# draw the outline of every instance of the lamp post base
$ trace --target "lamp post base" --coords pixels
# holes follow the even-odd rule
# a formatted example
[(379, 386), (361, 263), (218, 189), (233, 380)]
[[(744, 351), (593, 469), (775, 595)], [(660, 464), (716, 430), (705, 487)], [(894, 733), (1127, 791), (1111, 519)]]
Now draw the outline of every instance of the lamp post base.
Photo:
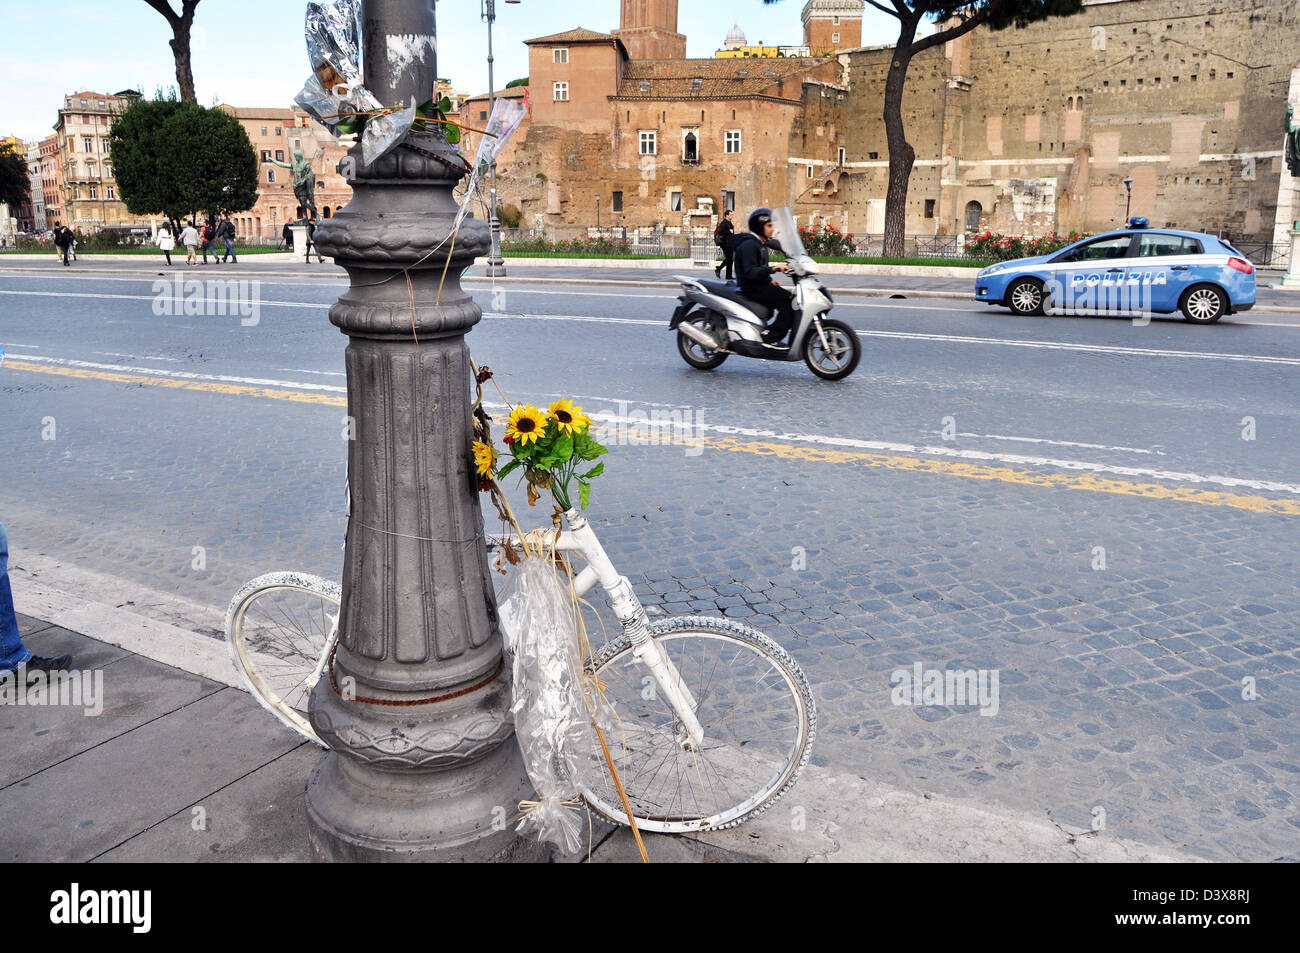
[(507, 273), (505, 263), (503, 259), (498, 259), (494, 260), (489, 258), (485, 266), (485, 275), (489, 277), (504, 277)]

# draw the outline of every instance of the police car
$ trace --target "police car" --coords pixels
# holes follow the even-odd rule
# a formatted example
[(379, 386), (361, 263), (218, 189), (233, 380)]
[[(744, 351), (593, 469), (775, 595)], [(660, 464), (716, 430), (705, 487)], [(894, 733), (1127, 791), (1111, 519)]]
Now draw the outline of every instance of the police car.
[(1187, 321), (1206, 325), (1217, 321), (1226, 314), (1249, 310), (1256, 301), (1254, 266), (1226, 241), (1207, 234), (1148, 227), (1146, 218), (1132, 218), (1128, 229), (1095, 235), (1048, 255), (997, 263), (977, 273), (975, 298), (988, 304), (1005, 306), (1020, 315), (1041, 315), (1045, 313), (1119, 313), (1143, 315), (1181, 312)]

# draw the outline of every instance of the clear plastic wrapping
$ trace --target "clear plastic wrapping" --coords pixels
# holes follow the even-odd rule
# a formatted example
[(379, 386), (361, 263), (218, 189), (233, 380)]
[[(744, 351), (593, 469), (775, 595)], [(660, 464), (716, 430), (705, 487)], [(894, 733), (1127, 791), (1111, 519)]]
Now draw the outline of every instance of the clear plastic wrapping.
[[(304, 32), (312, 73), (294, 101), (337, 136), (354, 134), (362, 125), (357, 114), (372, 113), (384, 107), (362, 83), (361, 33), (361, 0), (313, 0), (307, 4)], [(369, 164), (391, 151), (405, 139), (415, 119), (415, 106), (384, 115), (371, 115), (365, 120), (361, 136), (364, 161)]]
[(469, 211), (470, 205), (475, 196), (480, 183), (490, 172), (492, 165), (525, 117), (527, 106), (523, 100), (498, 98), (495, 102), (485, 130), (495, 135), (483, 135), (479, 146), (461, 207), (453, 227), (458, 227)]
[(328, 90), (338, 83), (354, 88), (362, 83), (360, 48), (361, 27), (360, 18), (360, 0), (313, 0), (306, 5), (305, 36), (309, 59), (315, 76), (322, 87)]
[(548, 841), (571, 854), (582, 848), (583, 814), (581, 810), (582, 772), (590, 769), (595, 743), (587, 704), (577, 634), (577, 611), (566, 583), (549, 557), (528, 556), (516, 566), (499, 607), (507, 648), (513, 658), (513, 712), (516, 731), (528, 774), (539, 797), (526, 805), (517, 831), (534, 831), (541, 840)]

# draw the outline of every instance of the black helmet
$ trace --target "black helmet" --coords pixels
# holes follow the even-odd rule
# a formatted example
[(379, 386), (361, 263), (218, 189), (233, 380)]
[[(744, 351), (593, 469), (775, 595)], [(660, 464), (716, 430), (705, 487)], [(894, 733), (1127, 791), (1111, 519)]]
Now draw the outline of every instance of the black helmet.
[(757, 234), (762, 238), (764, 226), (773, 220), (771, 209), (765, 207), (754, 210), (751, 214), (748, 223), (748, 227), (750, 231)]

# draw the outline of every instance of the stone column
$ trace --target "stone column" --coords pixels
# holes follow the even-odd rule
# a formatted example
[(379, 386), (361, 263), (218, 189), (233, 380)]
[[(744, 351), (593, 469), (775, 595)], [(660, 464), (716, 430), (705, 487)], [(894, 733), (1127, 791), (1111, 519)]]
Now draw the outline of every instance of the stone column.
[[(471, 369), (465, 334), (482, 315), (460, 284), (461, 271), (489, 247), (488, 225), (467, 217), (451, 246), (449, 231), (457, 209), (451, 190), (462, 175), (460, 162), (439, 133), (415, 133), (407, 141), (429, 155), (403, 146), (367, 167), (357, 145), (339, 166), (354, 187), (353, 201), (316, 228), (317, 246), (349, 272), (351, 287), (330, 310), (330, 320), (347, 336), (348, 413), (355, 429), (348, 460), (351, 501), (346, 543), (339, 642), (330, 677), (321, 678), (311, 698), (311, 723), (329, 746), (307, 784), (307, 804), (314, 857), (324, 860), (497, 860), (541, 857), (540, 848), (515, 836), (512, 822), (519, 799), (531, 796), (509, 714), (510, 692), (472, 462)], [(434, 0), (363, 0), (365, 83), (382, 103), (426, 101), (435, 87)], [(439, 282), (450, 258), (438, 305)]]
[(290, 231), (293, 237), (293, 242), (292, 253), (296, 262), (305, 262), (307, 253), (308, 231), (307, 226), (303, 224), (294, 224), (290, 226)]

